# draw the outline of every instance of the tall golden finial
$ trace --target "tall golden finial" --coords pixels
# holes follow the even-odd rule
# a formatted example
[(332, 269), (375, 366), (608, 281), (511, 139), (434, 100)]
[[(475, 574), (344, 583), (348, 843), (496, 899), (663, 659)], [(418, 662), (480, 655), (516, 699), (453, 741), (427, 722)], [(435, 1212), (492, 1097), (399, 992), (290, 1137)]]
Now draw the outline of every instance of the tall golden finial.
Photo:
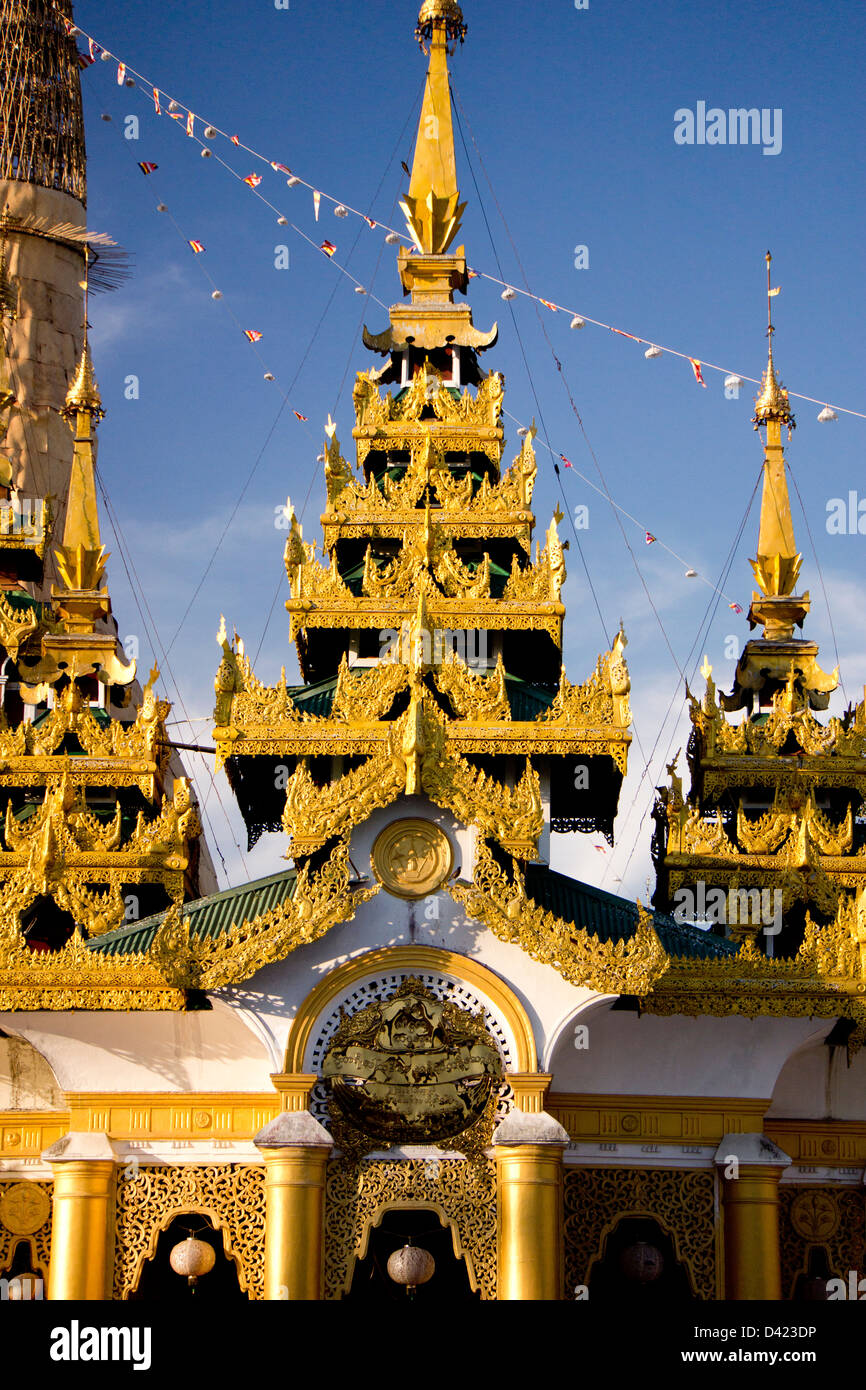
[(79, 365), (61, 412), (73, 431), (75, 442), (62, 545), (55, 547), (59, 574), (67, 589), (77, 591), (96, 591), (103, 575), (108, 556), (101, 544), (95, 481), (95, 427), (105, 415), (94, 373), (88, 340), (89, 276), (90, 251), (85, 246), (84, 311), (84, 341)]
[(400, 203), (417, 250), (426, 255), (444, 255), (458, 233), (465, 204), (461, 204), (457, 179), (452, 110), (448, 66), (449, 42), (463, 41), (467, 30), (460, 5), (454, 0), (425, 0), (420, 12), (416, 34), (425, 52), (429, 51), (429, 67), (408, 196)]
[(795, 601), (792, 597), (800, 573), (802, 558), (796, 546), (781, 431), (782, 425), (793, 428), (795, 424), (786, 392), (776, 377), (773, 353), (772, 299), (780, 293), (771, 283), (771, 254), (767, 251), (768, 363), (757, 399), (754, 420), (755, 428), (766, 427), (764, 474), (757, 559), (750, 562), (762, 594), (766, 600), (789, 600), (782, 604), (768, 605), (756, 594), (749, 619), (764, 624), (766, 638), (790, 638), (795, 623), (801, 623), (809, 607), (808, 594)]

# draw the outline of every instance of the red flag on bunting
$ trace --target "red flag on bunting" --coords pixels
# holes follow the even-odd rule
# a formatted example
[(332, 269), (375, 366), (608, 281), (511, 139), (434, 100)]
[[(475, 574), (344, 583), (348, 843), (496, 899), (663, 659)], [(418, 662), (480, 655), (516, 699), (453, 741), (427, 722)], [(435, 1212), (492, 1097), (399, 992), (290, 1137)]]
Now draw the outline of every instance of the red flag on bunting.
[(364, 220), (367, 222), (371, 229), (375, 229), (377, 225), (376, 221), (365, 215)]
[(99, 45), (91, 38), (90, 38), (88, 42), (90, 56), (95, 61), (101, 52), (102, 51)]
[(117, 71), (117, 85), (123, 85), (126, 73), (126, 67), (124, 63), (120, 61)]
[(291, 170), (283, 164), (271, 161), (271, 166), (275, 171), (291, 176)]
[(564, 465), (568, 468), (573, 468), (573, 464), (564, 454), (560, 454), (560, 458)]
[(551, 302), (541, 298), (539, 302), (550, 310), (554, 312), (558, 312), (558, 306), (557, 306)]
[(199, 241), (191, 239), (187, 242), (195, 255), (205, 251), (204, 245)]
[(656, 543), (657, 538), (653, 534), (646, 530), (645, 537), (645, 544), (650, 545)]
[(194, 137), (194, 127), (195, 117), (193, 113), (189, 110), (186, 123), (186, 132), (189, 137)]
[(262, 183), (262, 177), (254, 173), (246, 177), (245, 177), (243, 181), (252, 188), (255, 189)]
[(736, 603), (729, 603), (729, 608), (737, 614), (742, 614), (743, 610), (742, 606)]
[(321, 193), (315, 190), (313, 193), (315, 221), (319, 221), (319, 216), (321, 200)]
[(95, 62), (94, 58), (82, 52), (78, 52), (77, 56), (79, 69), (85, 70)]
[(255, 330), (244, 330), (245, 335), (252, 344), (261, 340), (263, 336), (262, 332)]
[(296, 410), (293, 410), (293, 413), (297, 419), (301, 422), (308, 422), (308, 417), (307, 417)]
[(467, 268), (467, 277), (470, 281), (475, 278), (479, 278), (479, 273), (470, 268)]
[(337, 248), (335, 244), (327, 240), (325, 240), (321, 245), (320, 249), (329, 257), (333, 257), (336, 252)]
[(160, 98), (159, 100), (160, 95), (158, 89), (154, 87), (152, 90), (155, 109), (157, 115), (161, 115)]
[(241, 145), (238, 135), (232, 135), (230, 138), (232, 143), (237, 146)]
[(696, 382), (703, 387), (706, 388), (706, 383), (703, 377), (702, 370), (702, 365), (700, 361), (690, 358), (689, 360), (692, 366)]
[(158, 169), (158, 165), (152, 162), (142, 161), (138, 165), (144, 175), (150, 175)]

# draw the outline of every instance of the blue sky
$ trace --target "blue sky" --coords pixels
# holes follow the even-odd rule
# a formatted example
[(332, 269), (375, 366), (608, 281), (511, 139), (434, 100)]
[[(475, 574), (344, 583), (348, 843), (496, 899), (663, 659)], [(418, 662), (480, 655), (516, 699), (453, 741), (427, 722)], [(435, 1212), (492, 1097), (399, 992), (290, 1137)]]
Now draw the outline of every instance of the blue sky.
[[(595, 0), (579, 11), (570, 0), (467, 0), (468, 39), (451, 64), (469, 160), (458, 133), (458, 167), (468, 207), (461, 236), (472, 266), (523, 286), (512, 240), (533, 291), (586, 315), (749, 376), (760, 376), (766, 357), (765, 250), (773, 249), (777, 364), (789, 390), (865, 412), (862, 340), (864, 264), (864, 7), (840, 1), (771, 0), (759, 6)], [(121, 547), (106, 524), (110, 584), (121, 633), (140, 636), (142, 668), (149, 668), (152, 646), (118, 550), (138, 574), (161, 642), (167, 647), (208, 565), (209, 572), (163, 667), (165, 688), (198, 723), (174, 726), (179, 740), (208, 742), (220, 613), (240, 632), (263, 680), (295, 668), (284, 605), (287, 591), (274, 509), (290, 494), (315, 538), (324, 494), (317, 457), (329, 411), (349, 452), (354, 373), (371, 365), (360, 328), (383, 329), (387, 314), (217, 164), (140, 92), (116, 85), (114, 64), (99, 63), (82, 75), (88, 138), (90, 227), (113, 234), (136, 258), (133, 279), (92, 306), (96, 366), (108, 414), (101, 428), (100, 469), (124, 534)], [(395, 227), (412, 155), (425, 63), (413, 39), (413, 0), (329, 3), (213, 0), (207, 7), (80, 0), (74, 13), (81, 27), (176, 100), (325, 191)], [(522, 422), (540, 416), (542, 438), (600, 486), (595, 459), (613, 498), (714, 584), (739, 530), (763, 457), (751, 423), (753, 387), (729, 401), (714, 371), (701, 391), (682, 359), (644, 360), (644, 348), (596, 327), (571, 333), (567, 317), (501, 298), (497, 287), (477, 279), (470, 294), (477, 325), (500, 324), (500, 343), (485, 363), (506, 373), (507, 409)], [(722, 602), (699, 638), (713, 591), (625, 520), (638, 571), (608, 503), (571, 472), (563, 474), (568, 508), (588, 503), (591, 523), (579, 538), (605, 622), (603, 627), (571, 536), (565, 657), (571, 680), (585, 679), (622, 616), (627, 629), (636, 731), (614, 853), (598, 853), (596, 837), (556, 837), (555, 866), (620, 892), (647, 894), (652, 791), (669, 756), (686, 742), (681, 685), (708, 652), (719, 685), (728, 686), (749, 627)], [(847, 699), (862, 698), (866, 653), (860, 617), (866, 535), (828, 535), (827, 500), (855, 491), (866, 500), (865, 419), (818, 425), (819, 406), (800, 401), (789, 461), (802, 497), (833, 615)], [(317, 226), (310, 194), (219, 139), (212, 146), (239, 174), (262, 173), (262, 190), (309, 237), (337, 242), (337, 259), (385, 305), (400, 297), (393, 249), (358, 219), (337, 220), (326, 202)], [(766, 157), (759, 146), (677, 146), (674, 112), (698, 105), (782, 110), (782, 152)], [(227, 785), (191, 760), (224, 884), (279, 868), (284, 842), (269, 836), (249, 855)], [(805, 632), (821, 641), (825, 668), (836, 664), (824, 592), (797, 497), (794, 518), (814, 607)], [(758, 513), (753, 509), (722, 588), (747, 610)], [(548, 451), (540, 447), (536, 513), (541, 531), (561, 495)], [(553, 359), (555, 351), (586, 429), (583, 437)], [(124, 116), (139, 116), (139, 140), (124, 140)], [(240, 331), (247, 326), (264, 333), (258, 356)], [(275, 247), (289, 246), (290, 269), (275, 269)], [(589, 248), (589, 268), (574, 268), (578, 245)], [(128, 377), (139, 378), (139, 399), (124, 398)], [(207, 252), (194, 258), (183, 239), (202, 240)], [(142, 178), (137, 161), (156, 161), (158, 173)], [(225, 297), (214, 303), (204, 266)], [(518, 444), (511, 424), (507, 462)]]

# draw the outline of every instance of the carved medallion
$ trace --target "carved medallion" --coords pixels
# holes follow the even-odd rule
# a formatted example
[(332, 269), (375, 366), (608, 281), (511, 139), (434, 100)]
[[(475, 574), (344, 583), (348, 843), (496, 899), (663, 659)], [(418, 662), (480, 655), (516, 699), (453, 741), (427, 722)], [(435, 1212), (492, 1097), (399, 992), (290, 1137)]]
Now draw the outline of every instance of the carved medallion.
[(795, 1230), (803, 1239), (813, 1242), (823, 1242), (831, 1238), (837, 1230), (840, 1222), (840, 1215), (837, 1203), (831, 1194), (818, 1190), (808, 1190), (799, 1194), (791, 1206), (791, 1220)]
[(381, 1143), (436, 1143), (460, 1136), (487, 1117), (492, 1132), (492, 1115), (502, 1075), (502, 1060), (480, 1016), (439, 999), (417, 979), (409, 979), (386, 1001), (376, 1001), (342, 1022), (323, 1061), (322, 1073), (331, 1095), (331, 1110), (336, 1140), (341, 1148), (363, 1148), (351, 1131)]
[(453, 853), (450, 841), (443, 831), (430, 821), (419, 819), (405, 819), (388, 826), (376, 839), (372, 853), (372, 864), (375, 875), (384, 888), (395, 896), (413, 900), (425, 897), (438, 890), (449, 878), (453, 863)]
[(17, 1182), (4, 1187), (0, 1199), (0, 1223), (14, 1235), (26, 1236), (34, 1233), (42, 1227), (50, 1216), (50, 1200), (44, 1189), (31, 1182)]

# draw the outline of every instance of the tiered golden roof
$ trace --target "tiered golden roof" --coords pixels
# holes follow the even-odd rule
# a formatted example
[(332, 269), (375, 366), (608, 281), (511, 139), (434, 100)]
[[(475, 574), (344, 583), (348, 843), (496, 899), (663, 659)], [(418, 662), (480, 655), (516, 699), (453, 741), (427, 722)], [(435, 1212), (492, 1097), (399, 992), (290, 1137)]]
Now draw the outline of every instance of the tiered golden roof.
[[(857, 901), (866, 905), (866, 849), (858, 819), (866, 796), (866, 701), (821, 724), (812, 711), (825, 709), (838, 683), (838, 670), (828, 675), (817, 665), (818, 644), (792, 635), (809, 611), (809, 594), (794, 594), (802, 562), (795, 541), (781, 428), (794, 425), (787, 395), (777, 377), (773, 357), (773, 324), (769, 319), (769, 361), (756, 404), (755, 425), (766, 429), (764, 473), (757, 558), (751, 562), (758, 584), (749, 615), (750, 626), (763, 625), (763, 635), (746, 643), (738, 664), (732, 694), (717, 694), (711, 666), (705, 661), (706, 692), (702, 700), (689, 696), (693, 732), (688, 751), (693, 783), (687, 800), (673, 764), (670, 787), (663, 789), (656, 807), (657, 906), (674, 907), (680, 890), (721, 890), (728, 900), (738, 892), (767, 893), (769, 902), (782, 904), (783, 931), (755, 914), (728, 923), (731, 935), (756, 938), (771, 925), (772, 955), (791, 950), (803, 937), (807, 911), (823, 922), (849, 914)], [(743, 709), (743, 720), (735, 725), (726, 715)]]
[[(176, 778), (171, 798), (165, 790), (171, 753), (165, 722), (170, 706), (155, 695), (156, 669), (152, 672), (134, 718), (121, 721), (118, 708), (128, 703), (136, 666), (119, 657), (116, 631), (106, 628), (112, 610), (103, 581), (107, 555), (101, 543), (95, 484), (95, 428), (104, 414), (87, 342), (62, 412), (76, 437), (62, 542), (55, 548), (61, 585), (52, 590), (52, 605), (25, 609), (31, 625), (11, 643), (0, 622), (0, 634), (16, 666), (19, 718), (8, 708), (0, 712), (0, 792), (5, 803), (0, 858), (0, 932), (5, 952), (58, 946), (57, 910), (67, 915), (65, 928), (85, 937), (102, 934), (149, 910), (182, 900), (194, 891), (195, 842), (201, 830), (188, 781)], [(32, 665), (23, 654), (36, 645)]]
[[(531, 429), (510, 468), (502, 474), (504, 378), (480, 368), (477, 356), (494, 345), (497, 333), (475, 330), (470, 308), (454, 301), (469, 285), (464, 250), (450, 251), (463, 210), (458, 189), (448, 71), (448, 45), (465, 34), (460, 6), (442, 1), (423, 5), (418, 34), (429, 51), (429, 69), (408, 196), (403, 205), (415, 246), (398, 254), (398, 268), (408, 305), (394, 305), (386, 331), (363, 336), (366, 346), (387, 359), (379, 371), (359, 373), (354, 390), (356, 464), (344, 459), (332, 420), (326, 425), (324, 561), (306, 540), (290, 503), (285, 561), (291, 594), (287, 607), (305, 686), (262, 688), (242, 650), (221, 629), (215, 736), (218, 757), (241, 798), (251, 835), (283, 826), (296, 859), (313, 854), (403, 795), (421, 794), (519, 859), (534, 860), (547, 813), (557, 829), (598, 828), (610, 833), (630, 741), (625, 637), (621, 632), (586, 684), (572, 687), (561, 664), (565, 554), (558, 512), (531, 558), (536, 463)], [(595, 799), (575, 787), (574, 758), (599, 759)], [(273, 791), (278, 766), (291, 768), (288, 785)], [(543, 807), (541, 774), (550, 776), (551, 811)], [(506, 760), (516, 761), (516, 776), (506, 775)]]

